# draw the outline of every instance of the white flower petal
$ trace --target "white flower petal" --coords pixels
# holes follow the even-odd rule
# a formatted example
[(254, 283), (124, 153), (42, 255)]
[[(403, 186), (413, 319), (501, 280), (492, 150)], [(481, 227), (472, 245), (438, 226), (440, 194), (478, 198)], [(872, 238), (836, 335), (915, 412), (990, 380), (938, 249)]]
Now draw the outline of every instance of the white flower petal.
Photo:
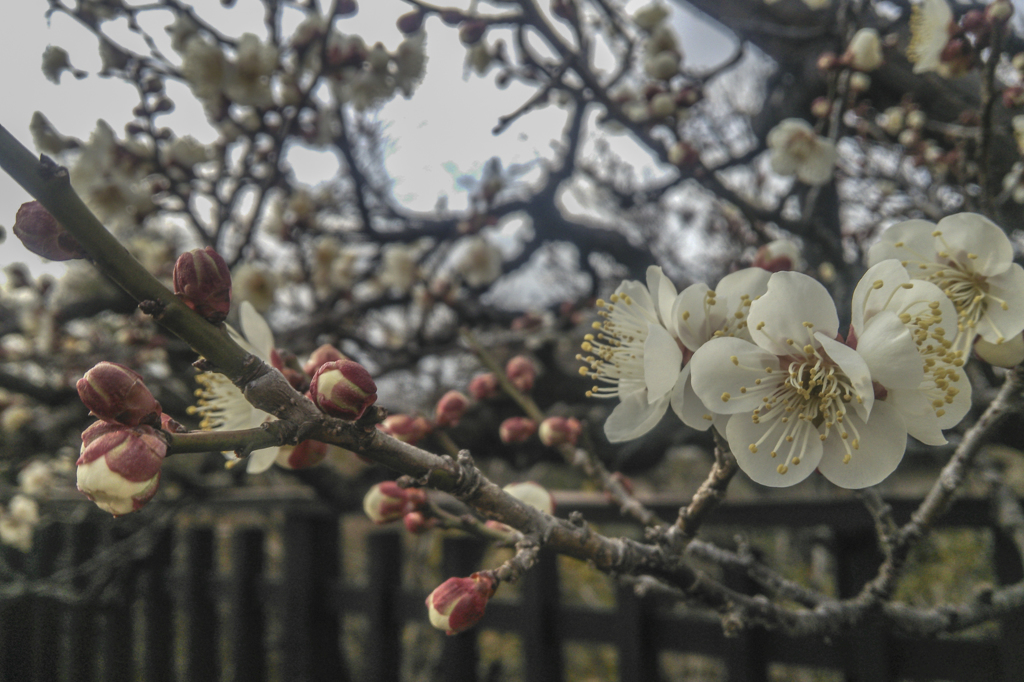
[(852, 299), (851, 316), (851, 327), (859, 334), (865, 327), (865, 322), (880, 311), (886, 309), (893, 293), (899, 286), (911, 279), (898, 259), (886, 259), (874, 265), (866, 271), (858, 283)]
[(893, 406), (902, 417), (906, 426), (908, 434), (927, 445), (942, 445), (947, 442), (943, 434), (930, 399), (925, 392), (914, 389), (895, 389), (889, 391), (884, 402)]
[[(965, 265), (970, 264), (972, 271), (983, 276), (992, 276), (1004, 272), (1013, 260), (1013, 248), (1008, 238), (1001, 228), (984, 216), (976, 213), (958, 213), (944, 218), (937, 223), (936, 230), (942, 234), (935, 238), (937, 251), (948, 251), (948, 257)], [(971, 259), (968, 254), (975, 256)]]
[[(912, 219), (893, 225), (883, 232), (879, 241), (870, 247), (868, 253), (868, 264), (872, 266), (884, 260), (895, 258), (901, 261), (934, 261), (935, 255), (934, 237), (932, 235), (936, 228), (935, 224), (924, 220)], [(908, 264), (908, 271), (912, 277), (915, 273)]]
[(1000, 344), (990, 343), (980, 338), (976, 340), (973, 349), (976, 356), (983, 361), (996, 366), (1007, 368), (1011, 368), (1024, 361), (1024, 335), (1018, 334)]
[(271, 447), (254, 451), (249, 455), (246, 465), (246, 471), (250, 474), (256, 474), (261, 473), (269, 469), (274, 463), (280, 448), (276, 447)]
[(986, 308), (975, 330), (989, 343), (998, 343), (1000, 339), (1008, 340), (1024, 331), (1024, 268), (1013, 262), (1006, 271), (987, 279)]
[(747, 341), (729, 337), (721, 337), (704, 344), (693, 356), (687, 366), (692, 368), (691, 381), (695, 393), (712, 412), (724, 414), (749, 413), (760, 405), (764, 396), (768, 395), (787, 378), (776, 356)]
[(866, 363), (872, 378), (887, 389), (898, 388), (918, 388), (925, 379), (922, 360), (909, 328), (894, 313), (884, 309), (871, 318), (864, 330), (858, 334), (857, 351)]
[(605, 422), (604, 431), (610, 442), (623, 442), (637, 438), (654, 428), (666, 412), (669, 404), (668, 396), (654, 403), (648, 403), (645, 392), (638, 392), (623, 398)]
[[(701, 347), (711, 336), (715, 330), (709, 317), (706, 305), (709, 301), (708, 296), (710, 289), (705, 283), (694, 283), (683, 290), (674, 301), (670, 315), (671, 319), (670, 329), (682, 342), (688, 349), (695, 350)], [(719, 306), (716, 301), (715, 307)]]
[(691, 364), (687, 363), (683, 368), (671, 393), (670, 400), (671, 407), (677, 416), (689, 427), (699, 431), (705, 431), (713, 425), (714, 415), (703, 403), (692, 388)]
[(644, 377), (648, 393), (648, 401), (652, 403), (662, 398), (672, 389), (678, 376), (682, 360), (682, 353), (675, 340), (664, 328), (657, 324), (649, 324), (647, 338), (644, 344)]
[(844, 461), (848, 451), (837, 431), (832, 431), (824, 444), (825, 452), (817, 468), (829, 481), (843, 488), (858, 489), (874, 485), (882, 481), (894, 471), (901, 461), (905, 452), (907, 432), (903, 420), (893, 406), (879, 400), (872, 410), (870, 419), (866, 424), (854, 415), (848, 415), (850, 429), (859, 440), (859, 447), (851, 452), (850, 461)]
[(619, 294), (624, 294), (631, 298), (633, 303), (630, 307), (640, 314), (649, 322), (653, 322), (660, 323), (657, 312), (652, 298), (646, 287), (640, 283), (632, 280), (628, 280), (621, 283), (615, 292)]
[(650, 266), (646, 272), (647, 285), (662, 323), (668, 327), (673, 304), (677, 296), (677, 292), (673, 284), (658, 266)]
[[(726, 437), (740, 467), (753, 481), (766, 486), (785, 487), (799, 483), (811, 474), (821, 459), (823, 450), (817, 429), (805, 422), (800, 422), (799, 426), (792, 430), (794, 441), (789, 442), (776, 436), (778, 422), (766, 423), (754, 423), (749, 414), (735, 414), (729, 419), (726, 429)], [(764, 439), (754, 452), (751, 445)], [(795, 455), (799, 463), (792, 463)], [(772, 451), (776, 451), (776, 456), (772, 456)]]
[(273, 335), (269, 326), (263, 318), (248, 301), (243, 301), (239, 309), (242, 332), (248, 342), (255, 350), (255, 354), (265, 361), (269, 361), (274, 345)]
[(819, 332), (831, 338), (835, 337), (839, 328), (838, 316), (832, 299), (825, 287), (809, 276), (794, 272), (781, 272), (773, 274), (769, 280), (767, 292), (751, 304), (748, 325), (754, 343), (778, 356), (791, 355), (794, 350), (813, 343), (812, 333)]
[[(874, 400), (874, 394), (871, 375), (866, 362), (857, 351), (819, 332), (814, 335), (825, 352), (835, 362), (850, 381), (860, 400), (851, 401), (855, 411), (864, 419), (871, 411)], [(915, 362), (919, 364), (919, 359), (915, 358)]]

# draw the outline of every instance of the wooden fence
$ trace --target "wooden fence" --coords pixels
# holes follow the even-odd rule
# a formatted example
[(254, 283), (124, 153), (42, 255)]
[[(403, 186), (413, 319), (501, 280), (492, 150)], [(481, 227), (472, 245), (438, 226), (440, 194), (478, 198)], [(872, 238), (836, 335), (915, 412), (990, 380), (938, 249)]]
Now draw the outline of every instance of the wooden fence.
[[(31, 579), (0, 586), (0, 682), (149, 682), (233, 680), (239, 682), (388, 681), (401, 679), (404, 623), (426, 620), (425, 594), (403, 590), (403, 541), (395, 530), (369, 533), (356, 544), (343, 541), (338, 514), (314, 503), (277, 504), (276, 531), (235, 523), (218, 531), (212, 522), (167, 525), (142, 542), (122, 543), (137, 553), (111, 562), (109, 552), (118, 552), (119, 521), (88, 514), (81, 520), (46, 524), (37, 534), (35, 547), (21, 568)], [(727, 682), (765, 682), (774, 663), (835, 670), (854, 681), (940, 680), (1006, 682), (1024, 680), (1024, 616), (1009, 617), (987, 636), (910, 642), (871, 626), (843, 638), (796, 640), (757, 628), (726, 639), (718, 616), (665, 608), (620, 587), (614, 609), (562, 604), (556, 559), (543, 552), (538, 565), (524, 580), (517, 601), (492, 601), (481, 627), (451, 638), (436, 634), (442, 650), (432, 679), (472, 682), (479, 679), (479, 634), (487, 629), (517, 635), (523, 653), (522, 678), (534, 682), (572, 680), (565, 668), (565, 641), (606, 644), (616, 649), (619, 680), (651, 682), (660, 679), (659, 652), (688, 652), (720, 659)], [(714, 513), (715, 524), (744, 528), (827, 526), (830, 530), (838, 593), (849, 596), (873, 575), (878, 562), (871, 519), (857, 500), (834, 502), (727, 503)], [(445, 538), (442, 555), (442, 574), (464, 576), (478, 569), (483, 546), (471, 538)], [(992, 530), (991, 508), (983, 501), (961, 500), (946, 517), (946, 525)], [(1023, 574), (1011, 542), (995, 536), (994, 573), (1002, 583), (1017, 582)], [(591, 499), (565, 498), (559, 514), (579, 510), (594, 523), (616, 521), (616, 513)], [(362, 653), (356, 661), (344, 653), (344, 614), (357, 614), (365, 620)], [(344, 552), (364, 552), (368, 575), (343, 580), (340, 559)], [(74, 574), (73, 582), (93, 594), (70, 593), (46, 577)], [(918, 501), (890, 500), (898, 522), (906, 519)], [(67, 573), (92, 557), (91, 568), (109, 575)], [(673, 518), (677, 504), (654, 505), (664, 518)], [(743, 586), (742, 575), (731, 584)]]

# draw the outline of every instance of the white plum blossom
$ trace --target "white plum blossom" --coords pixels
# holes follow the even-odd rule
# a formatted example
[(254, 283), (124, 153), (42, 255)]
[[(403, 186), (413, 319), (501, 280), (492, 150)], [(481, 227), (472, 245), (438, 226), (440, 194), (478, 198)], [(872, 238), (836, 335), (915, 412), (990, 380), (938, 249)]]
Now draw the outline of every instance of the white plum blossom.
[[(962, 370), (963, 354), (953, 348), (957, 316), (953, 303), (937, 286), (927, 281), (911, 279), (899, 261), (890, 258), (869, 269), (858, 284), (853, 296), (851, 331), (847, 343), (857, 348), (867, 363), (875, 385), (875, 411), (883, 404), (893, 405), (904, 421), (909, 434), (925, 444), (940, 445), (946, 442), (941, 430), (954, 427), (969, 411), (971, 404), (971, 387)], [(919, 363), (905, 362), (908, 347), (914, 347), (919, 356)]]
[(275, 45), (261, 42), (259, 37), (250, 33), (244, 33), (237, 43), (235, 60), (228, 63), (224, 73), (224, 92), (229, 99), (239, 104), (266, 108), (274, 104), (270, 86), (270, 77), (278, 65), (278, 50)]
[(887, 229), (868, 252), (869, 266), (893, 258), (899, 260), (911, 278), (927, 280), (937, 285), (953, 302), (958, 316), (958, 332), (953, 348), (962, 352), (964, 360), (977, 335), (990, 344), (999, 344), (1021, 333), (1024, 328), (1024, 268), (1013, 262), (1013, 247), (1001, 228), (980, 214), (961, 213), (943, 218), (937, 225), (919, 218), (902, 222)]
[(837, 152), (833, 142), (818, 135), (805, 120), (794, 118), (782, 120), (767, 136), (767, 144), (771, 151), (770, 162), (773, 170), (781, 175), (796, 175), (800, 181), (810, 185), (822, 185), (828, 183), (832, 178), (837, 156)]
[[(859, 352), (837, 340), (839, 324), (834, 303), (825, 288), (811, 277), (790, 271), (772, 274), (766, 293), (751, 303), (747, 326), (754, 342), (738, 338), (719, 338), (704, 345), (693, 355), (693, 388), (703, 402), (729, 417), (724, 433), (741, 469), (756, 482), (773, 487), (789, 486), (802, 481), (818, 467), (829, 480), (843, 487), (858, 488), (873, 485), (888, 476), (902, 459), (906, 444), (907, 428), (892, 405), (877, 409), (870, 371), (862, 354), (875, 338), (862, 339)], [(920, 367), (919, 355), (913, 345), (890, 350), (901, 353), (891, 361)]]
[[(241, 391), (225, 375), (215, 372), (205, 372), (195, 378), (201, 387), (197, 392), (198, 398), (197, 405), (189, 408), (189, 414), (198, 414), (201, 418), (200, 427), (204, 430), (236, 430), (257, 428), (273, 416), (249, 404)], [(228, 332), (242, 348), (270, 364), (274, 345), (272, 332), (265, 321), (248, 301), (243, 301), (239, 310), (241, 334), (228, 325)], [(273, 447), (253, 451), (248, 458), (245, 470), (253, 475), (267, 470), (275, 461), (279, 448)], [(231, 460), (237, 460), (235, 453), (224, 453)]]
[(279, 283), (279, 276), (263, 264), (246, 262), (236, 267), (231, 276), (234, 299), (242, 301), (248, 301), (260, 313), (264, 313), (272, 306)]
[(456, 269), (468, 286), (472, 288), (478, 288), (489, 284), (496, 280), (502, 273), (503, 256), (500, 250), (484, 237), (478, 236), (472, 236), (464, 239), (463, 248), (456, 265)]
[(635, 281), (622, 282), (609, 302), (599, 301), (604, 321), (594, 323), (597, 334), (587, 334), (581, 348), (590, 355), (576, 357), (589, 365), (579, 371), (606, 385), (593, 387), (587, 397), (617, 397), (620, 401), (605, 423), (605, 432), (611, 442), (620, 442), (639, 437), (653, 428), (671, 406), (678, 417), (691, 428), (705, 430), (712, 425), (715, 417), (694, 392), (690, 382), (691, 366), (689, 362), (695, 350), (710, 340), (722, 336), (746, 335), (746, 314), (752, 300), (765, 291), (769, 273), (755, 267), (726, 276), (714, 291), (701, 283), (692, 285), (679, 294), (659, 267), (653, 266), (647, 270), (647, 287)]
[(913, 6), (910, 22), (911, 38), (907, 51), (908, 60), (914, 64), (914, 73), (937, 72), (945, 79), (954, 75), (947, 63), (942, 60), (942, 56), (948, 42), (956, 27), (952, 11), (945, 0), (925, 0)]

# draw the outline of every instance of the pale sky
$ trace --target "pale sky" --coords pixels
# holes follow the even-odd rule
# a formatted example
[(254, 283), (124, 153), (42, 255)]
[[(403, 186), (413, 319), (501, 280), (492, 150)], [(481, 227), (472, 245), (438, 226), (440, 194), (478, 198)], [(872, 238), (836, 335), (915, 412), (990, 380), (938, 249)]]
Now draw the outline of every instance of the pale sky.
[[(378, 112), (389, 140), (387, 164), (394, 181), (394, 196), (410, 208), (428, 211), (442, 194), (448, 195), (450, 208), (458, 209), (466, 205), (467, 193), (458, 185), (457, 176), (478, 174), (489, 157), (498, 154), (506, 165), (555, 156), (550, 143), (559, 137), (566, 113), (553, 105), (534, 112), (496, 137), (490, 132), (501, 114), (515, 110), (533, 91), (516, 83), (503, 90), (494, 87), (494, 70), (486, 76), (465, 76), (464, 53), (454, 30), (433, 17), (426, 22), (428, 61), (425, 79), (411, 101), (398, 96)], [(44, 0), (20, 0), (6, 3), (0, 29), (0, 90), (3, 94), (0, 123), (32, 149), (28, 125), (33, 112), (41, 110), (60, 131), (86, 140), (100, 117), (106, 119), (120, 137), (137, 99), (133, 88), (115, 79), (94, 76), (100, 66), (95, 40), (87, 31), (63, 15), (55, 15), (47, 26)], [(395, 17), (410, 7), (398, 0), (363, 0), (357, 15), (340, 23), (342, 31), (361, 34), (368, 45), (380, 41), (393, 49), (402, 38), (394, 24)], [(43, 265), (39, 258), (26, 252), (10, 231), (18, 205), (31, 198), (5, 174), (0, 172), (0, 224), (7, 228), (8, 238), (0, 247), (0, 265), (18, 261), (29, 263), (34, 272), (61, 272), (60, 264)], [(729, 40), (677, 10), (674, 21), (690, 65), (722, 58), (729, 52)], [(215, 136), (205, 123), (199, 105), (186, 96), (184, 86), (168, 86), (178, 110), (164, 121), (180, 133), (189, 132), (206, 143)], [(42, 52), (49, 43), (68, 49), (73, 65), (91, 74), (81, 82), (65, 72), (59, 86), (45, 80), (40, 69)], [(313, 184), (334, 174), (338, 164), (328, 155), (308, 154), (291, 159), (300, 180)], [(262, 36), (259, 12), (223, 11), (218, 0), (197, 0), (191, 4), (199, 10), (231, 16), (234, 36), (248, 29)], [(259, 3), (242, 0), (237, 7), (258, 9)], [(169, 21), (158, 13), (152, 13), (154, 25)], [(151, 31), (161, 42), (165, 35), (158, 29)], [(286, 35), (295, 22), (285, 26)], [(174, 54), (162, 44), (165, 54)]]

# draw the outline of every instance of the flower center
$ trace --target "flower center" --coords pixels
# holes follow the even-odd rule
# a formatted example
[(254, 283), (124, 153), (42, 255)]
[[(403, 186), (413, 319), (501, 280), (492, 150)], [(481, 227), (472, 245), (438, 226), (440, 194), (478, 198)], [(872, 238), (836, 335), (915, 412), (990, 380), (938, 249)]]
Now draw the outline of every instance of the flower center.
[(589, 376), (607, 385), (603, 386), (596, 385), (586, 393), (586, 397), (618, 397), (620, 393), (620, 384), (627, 383), (639, 388), (644, 387), (644, 344), (648, 335), (648, 324), (653, 321), (650, 312), (645, 310), (626, 294), (613, 294), (608, 302), (599, 299), (596, 304), (600, 309), (599, 314), (605, 320), (592, 323), (597, 334), (586, 334), (580, 348), (591, 356), (577, 355), (576, 359), (589, 365), (580, 368), (580, 375)]

